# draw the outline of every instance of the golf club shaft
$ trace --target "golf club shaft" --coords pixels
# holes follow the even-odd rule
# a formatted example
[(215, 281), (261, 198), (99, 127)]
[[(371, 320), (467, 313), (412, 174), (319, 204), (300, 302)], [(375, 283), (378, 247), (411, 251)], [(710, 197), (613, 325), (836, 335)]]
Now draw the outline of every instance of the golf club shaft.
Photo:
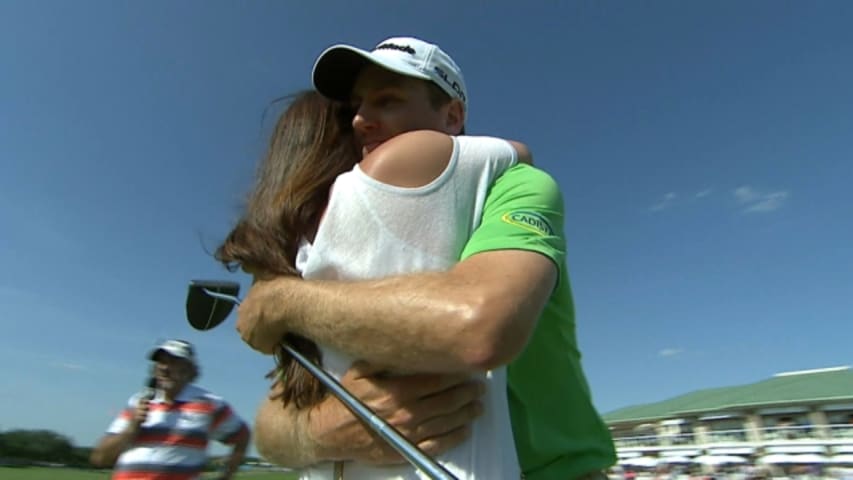
[(207, 288), (201, 289), (209, 296), (218, 299), (224, 300), (234, 304), (234, 305), (239, 306), (241, 302), (239, 298), (235, 296), (216, 292)]
[[(420, 450), (394, 428), (383, 419), (377, 415), (347, 390), (332, 376), (298, 352), (285, 342), (281, 342), (281, 347), (286, 351), (301, 365), (305, 368), (333, 393), (352, 413), (365, 422), (380, 436), (412, 464), (431, 478), (435, 480), (456, 480), (455, 476), (437, 462)], [(241, 301), (238, 297), (220, 293), (204, 288), (204, 292), (211, 297), (227, 301), (239, 306)]]
[(316, 377), (322, 383), (333, 392), (338, 399), (358, 417), (367, 423), (373, 430), (393, 447), (405, 458), (432, 479), (439, 480), (456, 480), (455, 476), (442, 466), (411, 443), (392, 426), (365, 406), (362, 402), (348, 391), (333, 377), (324, 370), (320, 368), (286, 343), (282, 342), (281, 346), (286, 351), (299, 363)]

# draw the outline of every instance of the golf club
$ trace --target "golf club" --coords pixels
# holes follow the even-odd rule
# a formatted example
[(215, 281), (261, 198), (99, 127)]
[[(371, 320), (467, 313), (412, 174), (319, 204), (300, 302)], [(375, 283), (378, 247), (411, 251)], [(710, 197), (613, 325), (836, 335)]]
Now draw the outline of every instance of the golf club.
[[(434, 480), (456, 480), (455, 476), (409, 441), (392, 426), (377, 415), (348, 391), (332, 376), (309, 360), (284, 341), (280, 346), (324, 385), (355, 415), (363, 421), (413, 465)], [(191, 326), (199, 330), (209, 330), (222, 323), (227, 317), (235, 305), (240, 306), (239, 291), (239, 283), (226, 281), (194, 280), (190, 282), (186, 305), (187, 318)]]

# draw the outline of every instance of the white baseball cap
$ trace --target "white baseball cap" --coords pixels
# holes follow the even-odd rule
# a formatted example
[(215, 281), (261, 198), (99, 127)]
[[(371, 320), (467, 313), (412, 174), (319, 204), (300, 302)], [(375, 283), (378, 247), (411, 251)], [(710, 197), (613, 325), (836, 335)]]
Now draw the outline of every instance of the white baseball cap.
[(348, 100), (357, 77), (362, 68), (371, 63), (400, 74), (433, 82), (453, 98), (460, 99), (467, 110), (467, 92), (461, 70), (451, 57), (436, 45), (411, 37), (394, 37), (381, 41), (371, 52), (341, 43), (328, 48), (320, 54), (313, 68), (313, 83), (318, 92), (331, 99), (342, 101)]
[(181, 340), (166, 340), (150, 352), (148, 356), (149, 360), (155, 360), (157, 353), (164, 352), (175, 357), (183, 358), (189, 361), (195, 365), (196, 363), (195, 355), (193, 346), (188, 342)]

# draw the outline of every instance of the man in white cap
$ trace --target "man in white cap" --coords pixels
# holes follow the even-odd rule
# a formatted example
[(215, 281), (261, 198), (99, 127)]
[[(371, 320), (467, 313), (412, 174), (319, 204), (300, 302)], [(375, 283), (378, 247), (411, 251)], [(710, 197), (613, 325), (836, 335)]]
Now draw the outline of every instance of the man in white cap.
[[(428, 105), (416, 102), (408, 102), (410, 107), (432, 107), (430, 112), (423, 113), (420, 118), (411, 111), (396, 112), (396, 128), (403, 129), (396, 134), (421, 128), (438, 130), (451, 135), (463, 134), (468, 99), (462, 71), (452, 58), (437, 46), (412, 37), (396, 37), (382, 41), (370, 52), (347, 45), (335, 45), (321, 54), (314, 66), (313, 77), (315, 88), (324, 95), (332, 99), (364, 106), (364, 92), (376, 94), (379, 88), (390, 85), (399, 85), (411, 79), (422, 80), (421, 84), (428, 89), (427, 95)], [(356, 133), (363, 135), (368, 133), (356, 126)], [(383, 123), (392, 126), (387, 117)], [(445, 105), (450, 111), (441, 111)]]
[[(238, 327), (244, 340), (259, 351), (270, 353), (286, 332), (302, 335), (377, 365), (391, 365), (404, 371), (437, 373), (483, 371), (507, 364), (507, 390), (514, 438), (520, 466), (527, 479), (595, 479), (616, 460), (610, 435), (594, 408), (580, 362), (575, 333), (574, 312), (565, 260), (562, 195), (549, 175), (525, 164), (509, 169), (491, 186), (479, 226), (470, 238), (457, 265), (450, 270), (365, 281), (309, 281), (280, 277), (256, 282), (240, 308)], [(423, 129), (458, 135), (463, 133), (469, 96), (459, 67), (439, 47), (414, 38), (400, 37), (382, 41), (371, 52), (340, 44), (324, 51), (314, 66), (314, 83), (319, 92), (335, 100), (350, 101), (355, 109), (353, 127), (366, 155), (400, 133)], [(283, 424), (281, 409), (268, 402), (256, 418), (259, 450), (281, 454), (271, 458), (297, 466), (331, 458), (381, 462), (390, 460), (370, 456), (381, 448), (368, 433), (358, 434), (358, 422), (332, 400), (306, 412), (286, 412), (296, 435), (276, 435), (277, 427)], [(412, 394), (411, 376), (395, 379), (376, 377), (358, 367), (342, 379), (358, 385), (366, 402), (426, 449), (436, 453), (455, 443), (472, 415), (453, 406), (470, 404), (471, 394), (460, 390), (460, 398), (437, 403), (428, 400), (455, 385), (447, 375)], [(445, 170), (445, 164), (390, 166), (388, 171), (424, 172), (420, 181), (401, 186), (422, 187)], [(418, 407), (427, 404), (443, 415), (434, 416)]]
[(148, 390), (131, 395), (127, 405), (109, 427), (106, 434), (91, 453), (92, 464), (104, 467), (115, 467), (112, 478), (116, 480), (169, 478), (177, 480), (198, 478), (207, 465), (207, 445), (210, 440), (215, 440), (233, 447), (220, 478), (230, 479), (241, 463), (250, 438), (249, 429), (223, 399), (192, 383), (200, 373), (193, 346), (188, 341), (166, 340), (151, 351), (147, 357), (153, 362), (152, 375)]

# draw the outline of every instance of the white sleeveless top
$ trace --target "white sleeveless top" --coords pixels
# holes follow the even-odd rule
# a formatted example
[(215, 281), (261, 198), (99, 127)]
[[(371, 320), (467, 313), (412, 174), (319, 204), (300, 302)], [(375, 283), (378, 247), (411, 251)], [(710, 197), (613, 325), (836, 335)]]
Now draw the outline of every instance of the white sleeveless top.
[[(453, 137), (453, 153), (445, 171), (428, 185), (415, 188), (397, 187), (382, 183), (368, 176), (356, 165), (354, 169), (339, 176), (334, 183), (326, 211), (312, 245), (304, 240), (295, 263), (305, 279), (344, 280), (365, 280), (416, 272), (449, 270), (457, 262), (466, 243), (479, 223), (488, 190), (498, 176), (517, 162), (516, 150), (507, 142), (495, 137)], [(520, 475), (507, 405), (505, 366), (477, 376), (485, 382), (487, 387), (483, 399), (484, 413), (473, 422), (472, 435), (463, 444), (435, 458), (460, 479), (519, 479)], [(427, 479), (411, 465), (381, 467), (346, 461), (343, 472), (343, 479)], [(323, 367), (339, 380), (356, 359), (321, 343)], [(300, 479), (333, 479), (334, 463), (327, 462), (304, 469)]]

